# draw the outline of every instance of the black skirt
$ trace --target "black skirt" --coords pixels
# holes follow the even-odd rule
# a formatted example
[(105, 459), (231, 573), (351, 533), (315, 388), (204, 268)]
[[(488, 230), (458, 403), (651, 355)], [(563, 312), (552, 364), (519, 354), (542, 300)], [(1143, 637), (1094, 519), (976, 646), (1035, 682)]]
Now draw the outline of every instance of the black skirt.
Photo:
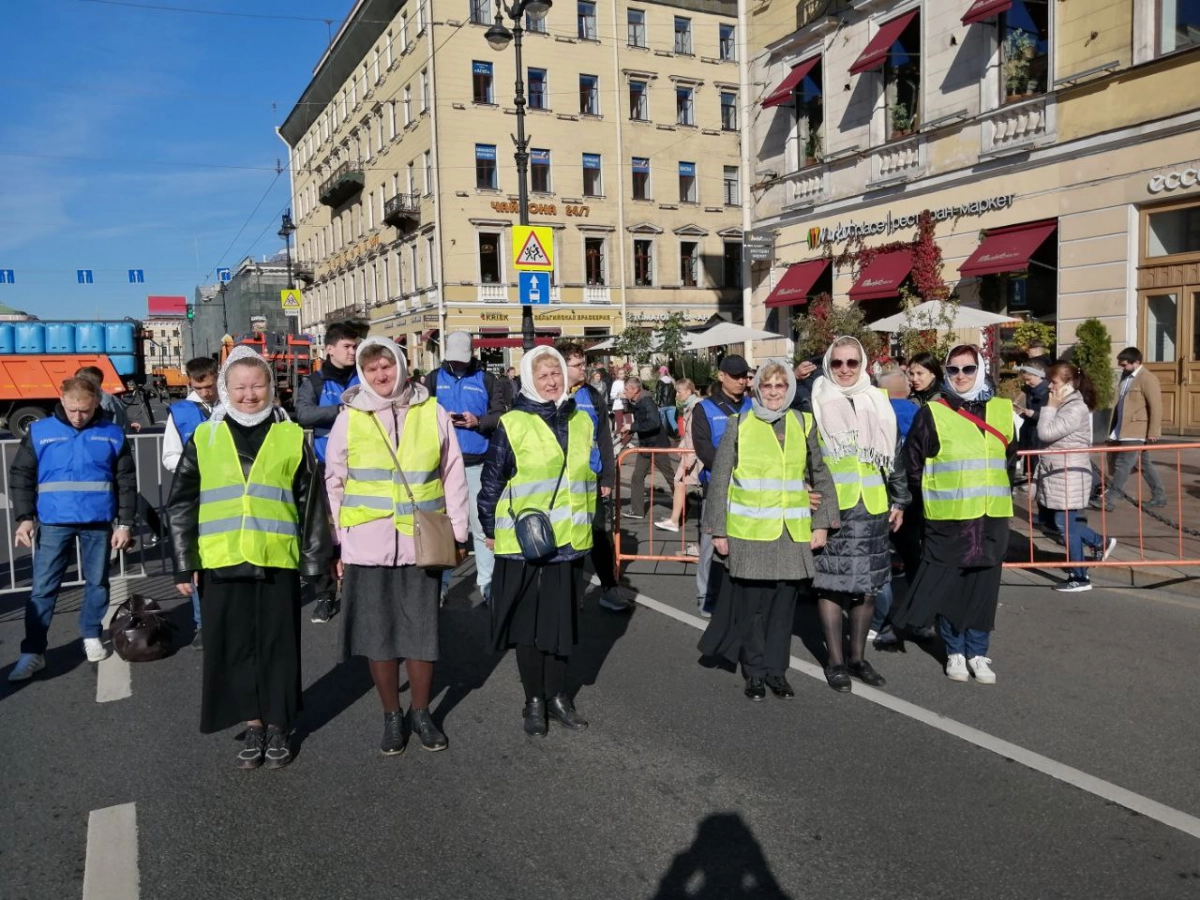
[(213, 733), (250, 720), (260, 719), (269, 725), (291, 726), (301, 709), (300, 580), (296, 570), (267, 568), (262, 579), (219, 580), (202, 571), (199, 585), (204, 638), (200, 732)]
[(726, 578), (722, 582), (712, 617), (696, 647), (704, 656), (722, 658), (733, 664), (741, 663), (746, 677), (783, 676), (789, 667), (792, 631), (797, 600), (802, 581), (769, 581)]
[(521, 560), (496, 557), (493, 576), (491, 605), (493, 649), (500, 651), (519, 645), (534, 645), (541, 651), (567, 657), (578, 640), (578, 611), (583, 592), (583, 559), (540, 565), (530, 565)]
[(409, 659), (435, 662), (440, 654), (438, 625), (441, 573), (428, 571), (413, 565), (391, 566), (363, 566), (347, 564), (344, 572), (341, 621), (341, 657), (343, 661), (352, 656), (364, 656), (372, 660)]

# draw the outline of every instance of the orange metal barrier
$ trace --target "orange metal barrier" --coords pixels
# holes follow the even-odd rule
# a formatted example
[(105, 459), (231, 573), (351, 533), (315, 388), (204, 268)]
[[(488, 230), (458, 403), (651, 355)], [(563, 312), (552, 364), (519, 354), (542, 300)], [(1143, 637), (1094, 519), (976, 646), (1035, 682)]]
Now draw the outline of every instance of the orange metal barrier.
[[(657, 455), (675, 456), (677, 467), (680, 457), (691, 456), (691, 452), (673, 448), (647, 448), (629, 447), (619, 453), (613, 498), (614, 514), (614, 550), (618, 570), (624, 562), (638, 560), (653, 561), (697, 562), (698, 555), (687, 554), (688, 545), (699, 541), (699, 529), (692, 529), (689, 536), (688, 499), (686, 492), (682, 510), (680, 531), (676, 534), (656, 528), (655, 523), (656, 512), (655, 503), (657, 475), (658, 471), (652, 458)], [(639, 538), (635, 553), (623, 553), (623, 536), (621, 526), (623, 489), (621, 471), (626, 460), (638, 456), (651, 456), (651, 462), (647, 476), (648, 483), (645, 521), (648, 527), (647, 552), (642, 552), (642, 543)], [(669, 549), (674, 548), (675, 552), (655, 552), (656, 545)], [(668, 489), (673, 498), (675, 486), (673, 482)], [(632, 520), (641, 523), (641, 518)]]

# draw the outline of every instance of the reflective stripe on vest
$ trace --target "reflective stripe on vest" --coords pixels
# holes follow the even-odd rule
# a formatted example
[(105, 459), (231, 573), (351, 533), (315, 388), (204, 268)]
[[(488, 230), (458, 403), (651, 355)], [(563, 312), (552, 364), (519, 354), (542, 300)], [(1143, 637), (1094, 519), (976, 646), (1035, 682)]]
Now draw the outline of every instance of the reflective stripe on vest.
[[(809, 493), (805, 480), (807, 469), (807, 435), (812, 427), (809, 414), (803, 414), (803, 425), (791, 411), (785, 417), (784, 441), (781, 445), (773, 427), (754, 416), (743, 417), (738, 427), (737, 464), (733, 471), (728, 493), (727, 532), (730, 537), (758, 541), (772, 541), (781, 538), (785, 525), (793, 541), (808, 543), (812, 536)], [(760, 477), (765, 473), (777, 473), (777, 477)]]
[[(578, 552), (592, 547), (592, 522), (596, 507), (596, 474), (590, 466), (590, 451), (595, 442), (594, 426), (586, 413), (577, 409), (570, 414), (568, 422), (568, 443), (565, 472), (563, 465), (563, 451), (554, 432), (541, 417), (528, 412), (512, 411), (501, 416), (516, 463), (516, 472), (505, 487), (497, 504), (495, 524), (495, 552), (499, 555), (520, 555), (520, 549), (516, 539), (514, 517), (527, 509), (546, 511), (553, 528), (556, 544), (560, 549), (570, 546)], [(562, 483), (555, 495), (561, 472)]]
[(113, 522), (117, 514), (117, 491), (115, 485), (115, 461), (125, 445), (125, 437), (121, 428), (106, 419), (98, 420), (79, 430), (55, 416), (32, 423), (28, 438), (37, 459), (37, 493), (36, 508), (38, 520), (46, 524), (96, 524)]
[[(322, 377), (322, 386), (317, 405), (323, 407), (340, 406), (342, 394), (350, 388), (361, 384), (356, 370), (344, 386), (334, 380)], [(314, 429), (313, 447), (317, 458), (321, 463), (325, 462), (329, 428)]]
[[(711, 399), (707, 398), (701, 401), (698, 405), (710, 424), (710, 440), (715, 453), (728, 426), (729, 415)], [(744, 396), (737, 412), (738, 417), (750, 409), (752, 405), (749, 396)], [(701, 484), (707, 485), (711, 476), (706, 466), (701, 472), (699, 478)]]
[(821, 446), (824, 460), (835, 483), (839, 510), (852, 510), (861, 499), (867, 512), (874, 515), (884, 513), (889, 508), (885, 481), (878, 466), (862, 462), (854, 455), (848, 455), (836, 460), (829, 455), (822, 439)]
[[(461, 378), (449, 373), (444, 365), (436, 371), (436, 402), (449, 413), (471, 413), (481, 420), (487, 413), (490, 401), (484, 373), (481, 369)], [(458, 428), (456, 434), (462, 453), (471, 456), (481, 456), (487, 453), (490, 440), (476, 430), (465, 428)]]
[(264, 567), (297, 569), (299, 561), (299, 517), (292, 491), (295, 476), (303, 461), (304, 432), (296, 423), (279, 422), (272, 425), (253, 463), (248, 477), (244, 477), (231, 431), (225, 421), (211, 422), (201, 424), (194, 436), (201, 479), (199, 518), (199, 550), (202, 567), (206, 569), (222, 568), (247, 562)]
[(413, 535), (415, 511), (444, 512), (446, 507), (441, 474), (441, 444), (436, 403), (428, 399), (409, 407), (401, 431), (399, 447), (394, 451), (413, 497), (411, 501), (377, 422), (372, 421), (373, 414), (350, 408), (347, 436), (347, 475), (338, 522), (340, 527), (347, 528), (392, 516), (397, 530), (406, 535)]
[(187, 400), (181, 400), (172, 404), (170, 408), (170, 417), (180, 438), (181, 446), (186, 446), (197, 428), (209, 418), (209, 412), (196, 402)]
[[(938, 456), (925, 460), (922, 487), (925, 516), (932, 520), (968, 520), (982, 517), (1007, 518), (1013, 515), (1011, 486), (1007, 470), (1006, 449), (999, 440), (944, 404), (937, 402), (929, 404), (939, 444)], [(1011, 442), (1014, 435), (1012, 403), (1008, 400), (993, 398), (986, 403), (985, 420)]]
[[(599, 412), (594, 404), (592, 392), (588, 389), (588, 385), (582, 384), (573, 395), (577, 409), (586, 413), (592, 421), (594, 432), (597, 436), (598, 442), (599, 428)], [(593, 471), (599, 475), (602, 466), (600, 452), (596, 441), (594, 441), (589, 461)]]

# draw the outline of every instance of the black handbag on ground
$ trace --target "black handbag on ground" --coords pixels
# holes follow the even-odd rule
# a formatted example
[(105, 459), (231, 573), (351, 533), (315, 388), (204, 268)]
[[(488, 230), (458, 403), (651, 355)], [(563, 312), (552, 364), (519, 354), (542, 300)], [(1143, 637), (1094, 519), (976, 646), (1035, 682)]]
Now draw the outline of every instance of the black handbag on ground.
[(114, 650), (120, 658), (128, 662), (146, 662), (159, 660), (169, 655), (172, 648), (171, 632), (174, 627), (165, 617), (164, 610), (153, 600), (148, 600), (139, 594), (135, 594), (117, 608), (110, 625), (110, 632)]
[[(523, 557), (528, 562), (543, 562), (554, 556), (557, 551), (557, 545), (549, 515), (545, 511), (534, 509), (523, 510), (518, 514), (514, 514), (512, 503), (512, 486), (509, 482), (509, 515), (514, 521), (514, 532)], [(552, 510), (561, 485), (567, 462), (567, 449), (563, 448), (564, 461), (549, 506)]]

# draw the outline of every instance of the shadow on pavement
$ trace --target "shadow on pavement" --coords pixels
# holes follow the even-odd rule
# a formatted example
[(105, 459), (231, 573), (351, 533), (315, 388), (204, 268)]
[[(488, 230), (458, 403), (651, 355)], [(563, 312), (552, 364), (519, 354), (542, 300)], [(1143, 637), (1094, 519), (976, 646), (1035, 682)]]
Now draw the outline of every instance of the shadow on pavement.
[(0, 671), (0, 701), (28, 685), (41, 681), (48, 681), (67, 674), (86, 662), (80, 638), (76, 635), (66, 644), (49, 648), (45, 655), (45, 668), (25, 682), (9, 683), (7, 679), (20, 654), (13, 654), (12, 662)]
[(331, 722), (374, 688), (365, 659), (355, 657), (340, 663), (330, 670), (303, 692), (304, 709), (299, 716), (293, 736), (293, 753), (298, 754), (305, 739)]
[(661, 880), (654, 900), (768, 900), (792, 900), (775, 879), (760, 846), (740, 816), (733, 813), (713, 814), (700, 822), (693, 844), (674, 858), (671, 866)]
[[(439, 640), (441, 656), (434, 670), (432, 697), (442, 696), (430, 714), (436, 725), (448, 734), (445, 723), (448, 716), (471, 692), (480, 688), (486, 683), (505, 655), (492, 651), (490, 640), (490, 609), (482, 604), (474, 606), (464, 597), (457, 597), (453, 587), (439, 618)], [(522, 696), (519, 690), (514, 696), (514, 707), (520, 703)]]
[(571, 657), (568, 675), (572, 696), (576, 696), (583, 686), (595, 685), (606, 661), (616, 643), (625, 635), (634, 612), (616, 612), (602, 609), (596, 601), (600, 593), (597, 589), (588, 593), (579, 614), (579, 643)]

